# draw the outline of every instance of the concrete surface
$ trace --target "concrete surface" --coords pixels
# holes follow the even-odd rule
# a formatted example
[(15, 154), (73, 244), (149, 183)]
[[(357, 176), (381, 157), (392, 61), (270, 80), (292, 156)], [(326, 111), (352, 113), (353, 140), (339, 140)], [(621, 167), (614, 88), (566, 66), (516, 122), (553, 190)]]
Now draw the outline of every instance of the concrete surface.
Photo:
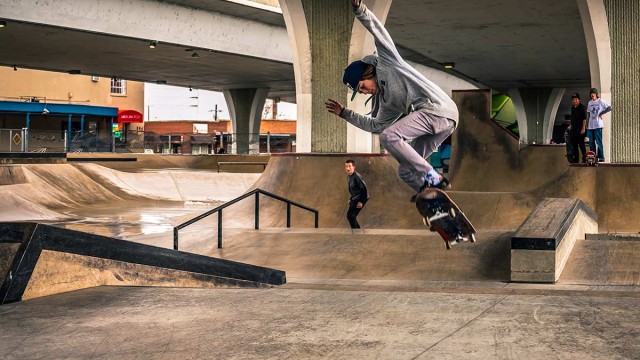
[(638, 322), (640, 318), (639, 293), (621, 290), (610, 292), (570, 290), (556, 292), (543, 289), (507, 292), (505, 283), (479, 287), (476, 293), (472, 284), (463, 290), (449, 290), (426, 286), (415, 287), (410, 291), (388, 291), (372, 289), (346, 290), (290, 288), (262, 289), (165, 289), (102, 287), (7, 305), (0, 308), (2, 359), (44, 358), (97, 359), (465, 359), (634, 359), (640, 354)]
[[(639, 241), (578, 239), (557, 284), (547, 286), (509, 283), (509, 238), (535, 206), (545, 197), (578, 198), (597, 211), (601, 231), (616, 229), (632, 233), (640, 230), (633, 220), (640, 211), (637, 189), (640, 184), (640, 167), (618, 166), (550, 168), (550, 172), (539, 171), (549, 151), (531, 147), (532, 154), (511, 166), (497, 166), (501, 175), (519, 182), (509, 191), (495, 191), (486, 184), (492, 177), (473, 175), (477, 168), (462, 164), (453, 178), (478, 178), (478, 184), (463, 183), (450, 194), (480, 231), (478, 243), (458, 245), (448, 252), (440, 239), (425, 228), (409, 200), (411, 192), (395, 175), (397, 164), (391, 157), (370, 154), (274, 155), (264, 173), (253, 186), (282, 195), (320, 210), (320, 229), (311, 229), (312, 216), (293, 210), (293, 229), (284, 229), (286, 206), (266, 199), (261, 200), (261, 230), (253, 230), (254, 210), (251, 198), (225, 211), (223, 249), (215, 248), (216, 220), (211, 218), (180, 232), (180, 248), (187, 251), (286, 270), (288, 285), (272, 289), (163, 289), (102, 287), (46, 297), (0, 307), (0, 345), (2, 358), (254, 358), (515, 359), (638, 359), (639, 284)], [(157, 172), (133, 174), (88, 164), (76, 165), (29, 165), (3, 172), (1, 192), (20, 201), (0, 214), (11, 214), (34, 205), (75, 220), (65, 225), (168, 248), (172, 247), (171, 228), (199, 211), (182, 207), (194, 193), (187, 191), (185, 197), (163, 195), (167, 189), (180, 189), (181, 174)], [(365, 230), (350, 231), (345, 218), (347, 191), (343, 165), (346, 158), (355, 158), (373, 196), (359, 217)], [(185, 189), (209, 186), (208, 174), (185, 179)], [(144, 206), (149, 206), (157, 231), (142, 231)], [(468, 158), (490, 168), (492, 153), (501, 149), (492, 148), (484, 157)], [(147, 194), (131, 193), (124, 186), (144, 188)], [(148, 193), (165, 196), (166, 200), (150, 200)], [(541, 162), (527, 171), (526, 162)]]

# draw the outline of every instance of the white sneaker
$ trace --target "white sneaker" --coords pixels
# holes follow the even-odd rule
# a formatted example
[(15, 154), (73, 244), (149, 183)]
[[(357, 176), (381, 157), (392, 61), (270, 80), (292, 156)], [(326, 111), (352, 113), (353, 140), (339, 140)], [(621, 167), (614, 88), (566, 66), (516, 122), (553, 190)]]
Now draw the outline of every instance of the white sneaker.
[(442, 177), (434, 168), (427, 173), (425, 177), (425, 181), (432, 187), (436, 187), (442, 181)]

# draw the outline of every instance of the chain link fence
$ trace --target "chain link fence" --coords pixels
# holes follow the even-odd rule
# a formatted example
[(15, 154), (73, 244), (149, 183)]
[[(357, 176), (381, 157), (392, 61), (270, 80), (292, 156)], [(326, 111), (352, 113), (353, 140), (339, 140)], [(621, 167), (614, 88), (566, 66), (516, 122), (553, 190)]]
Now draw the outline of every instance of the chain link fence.
[(228, 133), (206, 134), (181, 133), (166, 135), (160, 135), (152, 132), (136, 131), (121, 132), (116, 136), (107, 130), (97, 131), (73, 131), (69, 142), (67, 131), (20, 129), (0, 129), (0, 152), (101, 152), (134, 153), (187, 154), (250, 154), (295, 152), (295, 135), (287, 134)]

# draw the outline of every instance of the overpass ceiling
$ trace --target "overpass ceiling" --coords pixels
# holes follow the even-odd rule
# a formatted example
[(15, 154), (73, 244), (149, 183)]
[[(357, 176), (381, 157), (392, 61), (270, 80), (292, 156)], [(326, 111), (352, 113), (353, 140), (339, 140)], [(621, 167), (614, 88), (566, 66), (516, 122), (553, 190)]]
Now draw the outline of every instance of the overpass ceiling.
[[(455, 62), (456, 66), (452, 73), (463, 78), (500, 91), (515, 87), (549, 87), (588, 88), (590, 83), (588, 57), (583, 29), (576, 1), (560, 0), (539, 0), (535, 2), (507, 0), (478, 1), (474, 0), (393, 0), (386, 25), (405, 58), (428, 66), (439, 67), (442, 62)], [(152, 51), (148, 46), (148, 40), (119, 37), (28, 23), (11, 22), (0, 33), (0, 65), (59, 71), (78, 69), (84, 74), (152, 82), (164, 79), (168, 84), (220, 91), (224, 89), (266, 86), (272, 88), (269, 97), (279, 97), (286, 101), (295, 102), (295, 84), (292, 64), (198, 49), (199, 58), (192, 58), (188, 47), (175, 44), (162, 44)], [(173, 0), (168, 2), (187, 7), (213, 11), (283, 27), (284, 21), (282, 14), (225, 0)]]
[[(100, 76), (109, 78), (113, 77), (148, 82), (164, 81), (171, 85), (218, 91), (229, 89), (264, 87), (271, 88), (269, 97), (280, 97), (283, 101), (295, 102), (295, 82), (292, 64), (202, 49), (194, 49), (183, 45), (162, 43), (154, 49), (149, 48), (150, 40), (128, 38), (28, 23), (10, 21), (8, 25), (0, 31), (0, 65), (54, 71), (63, 71), (80, 70), (82, 74)], [(194, 50), (198, 53), (198, 58), (191, 57)]]
[[(516, 87), (589, 87), (590, 77), (586, 44), (582, 23), (576, 1), (560, 0), (517, 1), (507, 0), (476, 1), (472, 0), (395, 0), (390, 9), (386, 25), (395, 42), (401, 47), (409, 49), (416, 54), (416, 61), (428, 64), (429, 60), (440, 63), (455, 62), (455, 70), (492, 88), (499, 90)], [(421, 55), (424, 59), (419, 61)]]

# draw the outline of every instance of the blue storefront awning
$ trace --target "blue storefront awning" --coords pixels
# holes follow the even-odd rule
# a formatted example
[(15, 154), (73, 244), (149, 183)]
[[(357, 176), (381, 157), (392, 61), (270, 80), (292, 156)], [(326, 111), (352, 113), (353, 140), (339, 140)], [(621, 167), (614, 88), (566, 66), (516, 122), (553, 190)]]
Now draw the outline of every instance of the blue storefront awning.
[(117, 117), (118, 113), (118, 108), (112, 107), (95, 106), (89, 105), (67, 104), (58, 104), (38, 102), (0, 101), (0, 112), (27, 113), (42, 114), (46, 108), (49, 115), (83, 115), (94, 116)]

